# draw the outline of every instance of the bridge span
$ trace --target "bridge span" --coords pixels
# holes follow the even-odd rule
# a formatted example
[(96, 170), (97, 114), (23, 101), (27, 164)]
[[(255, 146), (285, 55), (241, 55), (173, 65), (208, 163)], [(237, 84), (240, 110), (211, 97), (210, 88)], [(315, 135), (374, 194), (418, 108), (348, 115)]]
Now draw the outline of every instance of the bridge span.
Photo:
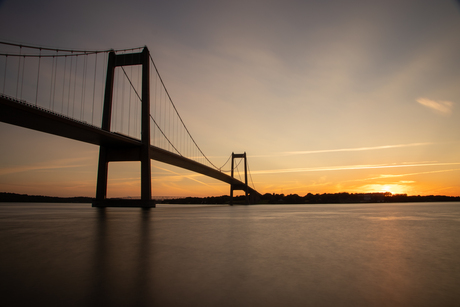
[[(125, 135), (113, 132), (106, 131), (96, 126), (67, 117), (33, 105), (23, 101), (19, 101), (4, 95), (0, 95), (0, 121), (10, 124), (55, 135), (91, 144), (102, 146), (106, 146), (112, 148), (111, 155), (108, 159), (110, 161), (140, 161), (140, 153), (142, 145), (141, 141)], [(195, 172), (221, 181), (233, 185), (245, 186), (243, 182), (227, 174), (216, 169), (189, 159), (180, 155), (152, 145), (150, 145), (151, 159), (157, 161), (165, 163)], [(247, 190), (249, 194), (258, 194), (258, 192), (249, 186)]]
[[(58, 49), (20, 45), (12, 43), (0, 42), (0, 46), (12, 49), (7, 52), (0, 50), (0, 121), (7, 123), (99, 146), (99, 157), (96, 200), (92, 205), (97, 207), (118, 206), (141, 207), (155, 207), (151, 192), (151, 160), (162, 162), (198, 173), (229, 184), (231, 200), (234, 190), (244, 190), (247, 203), (253, 202), (260, 194), (248, 184), (248, 170), (246, 154), (232, 154), (230, 175), (224, 172), (209, 160), (197, 144), (179, 114), (167, 90), (147, 47), (119, 50), (87, 51)], [(109, 163), (116, 161), (141, 161), (141, 200), (115, 200), (107, 198), (108, 169)], [(234, 164), (235, 158), (244, 161), (244, 182), (235, 178), (234, 171), (240, 163)]]

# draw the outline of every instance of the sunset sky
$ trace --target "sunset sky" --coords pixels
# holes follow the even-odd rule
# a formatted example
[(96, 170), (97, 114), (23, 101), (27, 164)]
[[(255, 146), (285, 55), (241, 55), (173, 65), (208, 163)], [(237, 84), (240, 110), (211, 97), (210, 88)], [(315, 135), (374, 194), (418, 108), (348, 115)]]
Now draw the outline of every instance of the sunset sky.
[[(253, 1), (192, 1), (90, 0), (72, 1), (0, 0), (0, 40), (49, 47), (101, 50), (148, 46), (171, 96), (189, 130), (205, 154), (217, 165), (223, 165), (231, 153), (247, 153), (253, 182), (258, 192), (293, 194), (349, 192), (386, 192), (425, 195), (437, 194), (460, 196), (460, 6), (458, 1), (409, 0)], [(57, 196), (95, 196), (99, 147), (0, 123), (0, 191)], [(229, 186), (214, 179), (152, 161), (153, 196), (205, 196), (229, 194)], [(110, 163), (108, 197), (140, 196), (140, 163)]]

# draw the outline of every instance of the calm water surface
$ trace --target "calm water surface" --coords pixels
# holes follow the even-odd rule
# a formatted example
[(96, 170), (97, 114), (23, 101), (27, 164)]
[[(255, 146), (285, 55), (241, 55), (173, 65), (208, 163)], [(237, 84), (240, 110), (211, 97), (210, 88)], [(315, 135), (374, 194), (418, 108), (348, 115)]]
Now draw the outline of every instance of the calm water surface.
[(155, 209), (114, 208), (96, 209), (87, 204), (56, 204), (0, 203), (0, 306), (460, 306), (460, 203), (308, 205), (213, 206), (160, 205)]

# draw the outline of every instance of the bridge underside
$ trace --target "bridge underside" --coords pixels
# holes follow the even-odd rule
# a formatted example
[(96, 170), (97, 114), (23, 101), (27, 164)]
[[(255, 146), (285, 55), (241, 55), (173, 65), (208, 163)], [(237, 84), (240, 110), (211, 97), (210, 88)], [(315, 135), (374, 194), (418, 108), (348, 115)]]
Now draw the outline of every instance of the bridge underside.
[[(141, 149), (142, 145), (141, 141), (121, 134), (106, 131), (99, 128), (49, 111), (29, 104), (12, 99), (6, 96), (0, 95), (0, 121), (18, 126), (48, 133), (84, 142), (109, 148), (108, 153), (108, 161), (140, 161), (141, 157)], [(155, 146), (151, 145), (150, 150), (151, 159), (189, 170), (221, 181), (235, 186), (242, 187), (250, 194), (258, 195), (259, 193), (242, 182), (218, 170)], [(134, 204), (130, 206), (140, 207)], [(117, 206), (114, 202), (113, 206)]]

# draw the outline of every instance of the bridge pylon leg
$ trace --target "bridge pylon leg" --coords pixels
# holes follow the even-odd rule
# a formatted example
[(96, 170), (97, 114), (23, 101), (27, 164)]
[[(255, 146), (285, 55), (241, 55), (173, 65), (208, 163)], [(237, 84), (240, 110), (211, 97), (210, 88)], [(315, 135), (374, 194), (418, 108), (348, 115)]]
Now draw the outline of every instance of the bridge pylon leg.
[(244, 174), (245, 180), (244, 185), (243, 185), (239, 183), (234, 183), (232, 182), (230, 185), (230, 205), (233, 205), (233, 194), (234, 190), (241, 190), (245, 191), (245, 200), (247, 205), (251, 204), (250, 203), (250, 200), (248, 194), (248, 189), (247, 168), (247, 161), (246, 152), (242, 153), (244, 154), (238, 154), (232, 153), (231, 172), (232, 181), (234, 177), (234, 161), (237, 157), (244, 160)]
[[(141, 115), (141, 145), (137, 147), (129, 147), (125, 148), (115, 147), (105, 144), (100, 145), (96, 198), (93, 203), (93, 207), (139, 207), (150, 208), (155, 207), (155, 203), (151, 196), (151, 164), (150, 141), (150, 56), (148, 48), (144, 47), (143, 51), (139, 53), (124, 54), (116, 55), (114, 51), (109, 53), (102, 120), (102, 129), (110, 132), (112, 109), (114, 74), (115, 68), (119, 66), (138, 65), (142, 65), (142, 92), (141, 96), (142, 100)], [(107, 199), (108, 165), (112, 161), (141, 161), (141, 199)]]
[(108, 174), (108, 170), (107, 151), (105, 147), (106, 146), (100, 146), (99, 153), (98, 173), (97, 175), (96, 198), (96, 200), (102, 200), (106, 199), (107, 192)]

